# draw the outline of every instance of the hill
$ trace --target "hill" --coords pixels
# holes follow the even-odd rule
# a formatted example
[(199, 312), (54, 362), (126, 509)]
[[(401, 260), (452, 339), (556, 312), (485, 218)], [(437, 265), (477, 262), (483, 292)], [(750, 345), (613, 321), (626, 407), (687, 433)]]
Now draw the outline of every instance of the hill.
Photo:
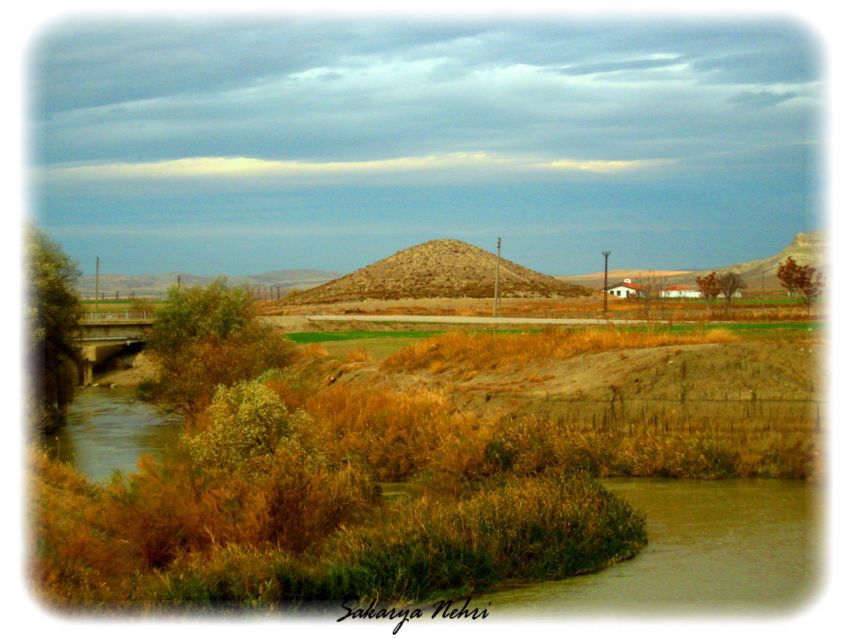
[(782, 288), (776, 273), (780, 264), (790, 256), (799, 264), (809, 264), (822, 271), (826, 268), (828, 252), (825, 230), (802, 233), (798, 233), (790, 244), (777, 253), (768, 257), (717, 268), (710, 268), (692, 272), (687, 275), (676, 275), (669, 278), (670, 284), (694, 285), (695, 278), (715, 271), (719, 273), (729, 271), (737, 273), (741, 276), (747, 289), (752, 290), (759, 290), (762, 286), (762, 275), (764, 275), (764, 285), (766, 290), (777, 290)]
[[(715, 271), (719, 273), (730, 271), (740, 274), (748, 290), (760, 290), (762, 285), (762, 273), (764, 273), (764, 285), (766, 290), (779, 290), (781, 286), (776, 274), (778, 267), (790, 255), (800, 264), (809, 264), (821, 271), (826, 269), (827, 247), (825, 230), (796, 234), (792, 242), (776, 254), (763, 258), (731, 265), (686, 271), (663, 271), (650, 268), (642, 270), (609, 270), (609, 285), (614, 284), (626, 277), (637, 279), (642, 275), (647, 276), (651, 274), (657, 277), (662, 277), (669, 283), (694, 287), (696, 277)], [(603, 272), (590, 274), (557, 277), (559, 280), (598, 289), (602, 288)]]
[[(371, 299), (473, 298), (493, 297), (497, 258), (494, 254), (458, 240), (442, 239), (429, 241), (403, 250), (343, 277), (289, 297), (286, 303), (299, 304), (330, 303)], [(532, 270), (502, 258), (500, 265), (500, 286), (503, 297), (527, 298), (554, 297), (572, 297), (591, 294), (587, 289)]]

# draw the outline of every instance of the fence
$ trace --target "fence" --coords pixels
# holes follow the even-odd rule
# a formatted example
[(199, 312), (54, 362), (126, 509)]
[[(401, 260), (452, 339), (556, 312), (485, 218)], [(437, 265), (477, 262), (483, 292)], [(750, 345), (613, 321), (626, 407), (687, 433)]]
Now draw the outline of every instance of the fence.
[[(162, 301), (167, 298), (167, 291), (157, 290), (125, 290), (103, 291), (98, 292), (82, 289), (79, 293), (81, 300), (91, 302), (97, 301), (106, 303), (121, 302), (146, 301), (151, 302)], [(248, 292), (254, 300), (278, 300), (284, 297), (295, 289), (290, 285), (250, 285), (245, 284), (233, 286)]]
[(125, 312), (90, 312), (82, 313), (81, 318), (82, 321), (100, 322), (107, 321), (153, 321), (155, 313), (146, 311), (127, 311)]

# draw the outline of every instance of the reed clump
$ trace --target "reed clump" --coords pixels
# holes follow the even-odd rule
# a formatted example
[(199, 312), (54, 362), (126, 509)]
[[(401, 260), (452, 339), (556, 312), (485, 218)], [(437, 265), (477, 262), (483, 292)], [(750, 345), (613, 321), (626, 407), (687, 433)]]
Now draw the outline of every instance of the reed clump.
[(380, 519), (372, 524), (345, 528), (327, 539), (319, 555), (298, 557), (276, 549), (258, 552), (234, 546), (218, 547), (204, 559), (193, 555), (175, 563), (153, 588), (157, 604), (238, 604), (243, 606), (301, 604), (308, 602), (377, 599), (387, 601), (427, 601), (450, 595), (467, 595), (511, 580), (554, 579), (599, 570), (612, 562), (632, 557), (646, 544), (645, 519), (622, 500), (580, 475), (553, 474), (533, 479), (516, 479), (489, 484), (458, 499), (430, 494), (398, 506), (386, 506)]
[(472, 435), (487, 421), (469, 410), (456, 410), (449, 396), (443, 392), (420, 387), (402, 389), (386, 387), (347, 385), (340, 384), (332, 386), (310, 398), (304, 406), (312, 422), (303, 428), (301, 435), (315, 447), (321, 449), (328, 458), (338, 462), (349, 460), (362, 464), (369, 469), (378, 481), (397, 481), (407, 479), (428, 467), (441, 443), (448, 438)]
[(452, 491), (471, 481), (500, 474), (530, 476), (549, 469), (584, 470), (595, 476), (630, 476), (700, 478), (747, 477), (812, 478), (822, 469), (818, 451), (818, 428), (811, 401), (766, 402), (759, 400), (702, 401), (658, 400), (580, 400), (560, 406), (558, 416), (535, 413), (518, 416), (480, 415), (472, 410), (455, 407), (448, 392), (416, 386), (406, 389), (351, 384), (331, 386), (308, 400), (301, 438), (335, 462), (355, 462), (380, 481), (424, 479)]

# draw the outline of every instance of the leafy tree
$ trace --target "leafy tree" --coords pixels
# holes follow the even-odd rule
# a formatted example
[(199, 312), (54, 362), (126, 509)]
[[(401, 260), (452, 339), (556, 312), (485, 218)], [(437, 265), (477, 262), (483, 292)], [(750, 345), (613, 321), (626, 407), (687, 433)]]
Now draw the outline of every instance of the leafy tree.
[(74, 284), (79, 274), (75, 264), (67, 257), (59, 246), (36, 228), (30, 227), (26, 233), (28, 291), (26, 303), (28, 330), (28, 348), (30, 357), (32, 406), (37, 412), (34, 419), (42, 429), (51, 429), (59, 424), (72, 398), (78, 372), (75, 366), (80, 354), (73, 340), (76, 334), (81, 313), (81, 306)]
[(218, 278), (206, 287), (172, 287), (166, 301), (157, 312), (148, 343), (151, 352), (160, 369), (159, 379), (151, 387), (152, 398), (174, 408), (188, 416), (198, 415), (209, 404), (218, 385), (230, 386), (240, 381), (252, 379), (269, 369), (286, 367), (294, 359), (294, 345), (277, 334), (272, 327), (256, 321), (253, 302), (246, 291), (228, 287), (225, 278)]
[(711, 273), (705, 276), (698, 276), (696, 279), (696, 283), (703, 297), (707, 302), (716, 299), (721, 292), (717, 274), (716, 272), (712, 271)]
[(791, 294), (798, 292), (802, 298), (809, 312), (811, 305), (822, 292), (825, 286), (824, 275), (812, 266), (806, 264), (800, 265), (790, 256), (778, 268), (777, 275), (784, 288)]
[(741, 277), (738, 273), (729, 272), (725, 272), (717, 278), (717, 282), (720, 294), (724, 297), (726, 311), (728, 312), (732, 300), (737, 293), (745, 287), (744, 283)]
[(785, 261), (779, 265), (777, 275), (781, 284), (787, 291), (789, 295), (793, 294), (797, 288), (797, 284), (799, 269), (799, 267), (793, 257), (789, 256)]

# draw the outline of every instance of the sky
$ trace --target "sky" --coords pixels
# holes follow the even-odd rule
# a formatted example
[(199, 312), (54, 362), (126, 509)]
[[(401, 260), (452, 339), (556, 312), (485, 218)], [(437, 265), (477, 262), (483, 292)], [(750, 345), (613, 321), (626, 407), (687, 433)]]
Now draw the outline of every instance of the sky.
[(599, 272), (607, 249), (610, 269), (678, 269), (718, 267), (775, 254), (800, 232), (824, 228), (822, 184), (824, 141), (823, 62), (819, 37), (794, 19), (633, 17), (621, 21), (553, 16), (546, 18), (325, 18), (294, 16), (210, 18), (206, 17), (63, 19), (47, 25), (33, 40), (26, 59), (29, 215), (90, 275), (99, 256), (103, 273), (172, 272), (242, 275), (295, 267), (347, 272), (429, 239), (454, 238), (493, 251), (500, 236), (504, 257), (551, 275)]

